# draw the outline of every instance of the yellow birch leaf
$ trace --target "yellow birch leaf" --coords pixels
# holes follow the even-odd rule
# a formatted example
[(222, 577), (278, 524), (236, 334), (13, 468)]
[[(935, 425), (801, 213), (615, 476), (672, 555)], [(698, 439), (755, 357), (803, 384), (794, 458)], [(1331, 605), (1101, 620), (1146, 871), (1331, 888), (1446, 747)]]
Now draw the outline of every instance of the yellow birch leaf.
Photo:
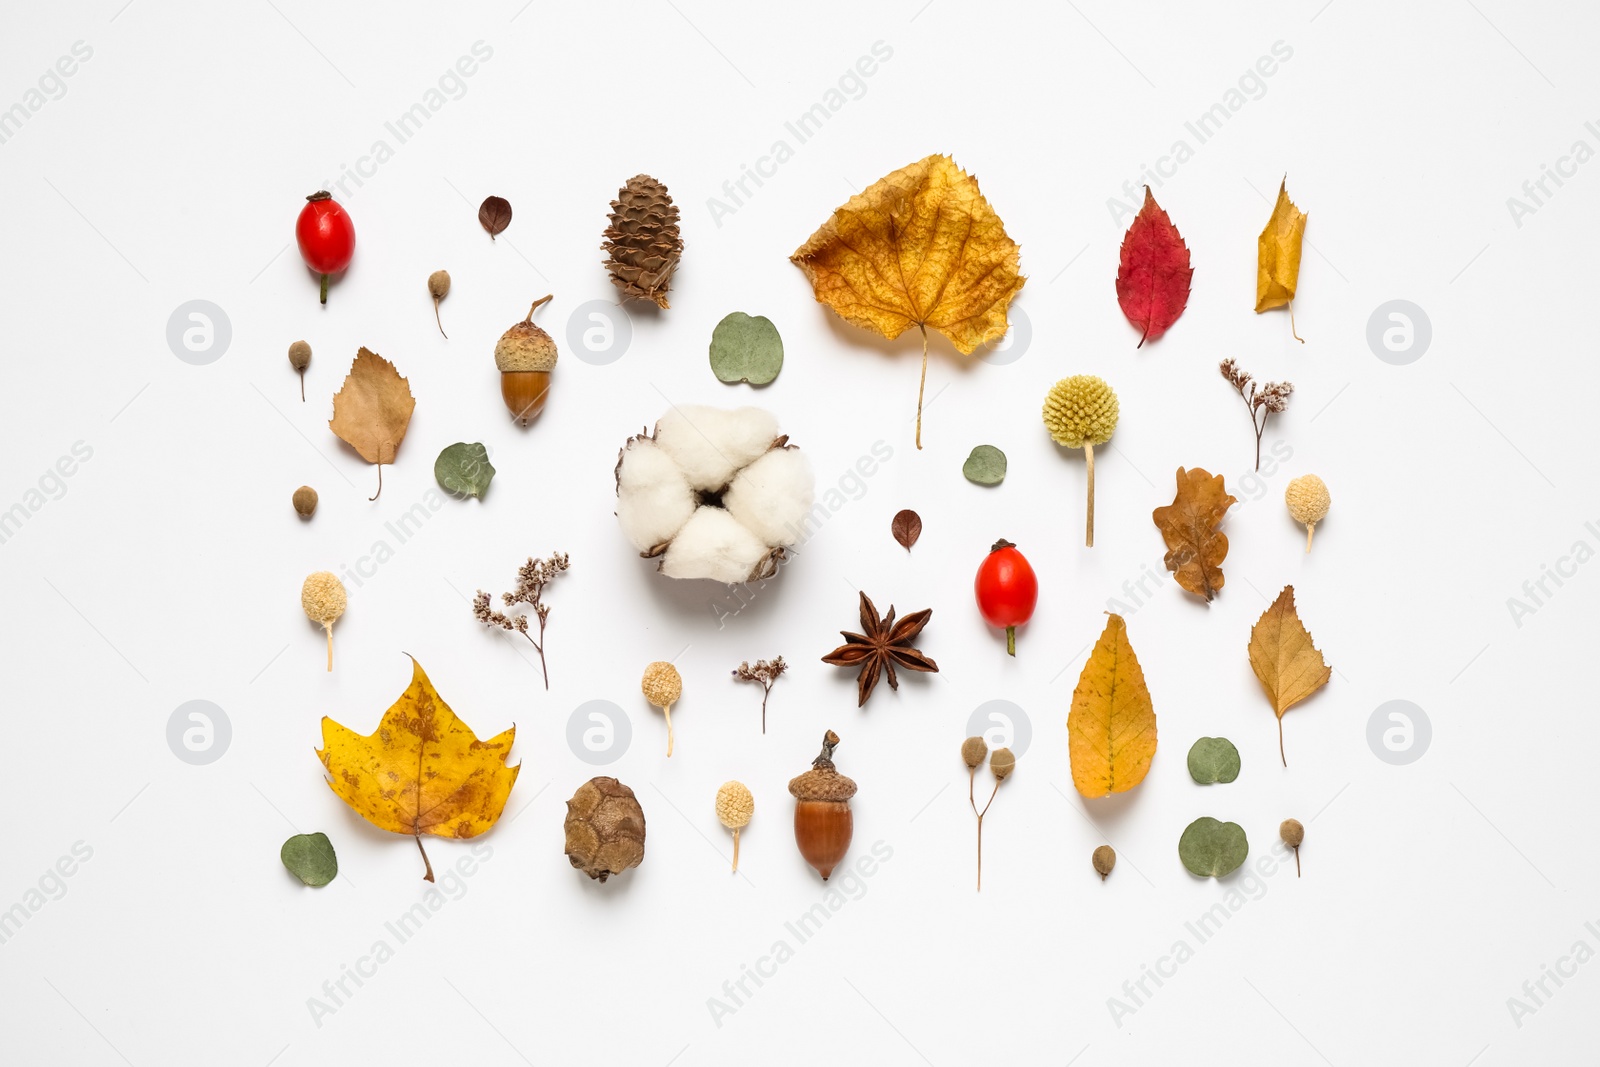
[(1108, 621), (1086, 664), (1075, 689), (1067, 723), (1072, 777), (1077, 790), (1086, 797), (1096, 798), (1133, 789), (1145, 778), (1157, 746), (1156, 718), (1141, 667), (1128, 640), (1123, 617), (1109, 613)]
[(1252, 628), (1248, 651), (1251, 665), (1278, 718), (1280, 757), (1286, 767), (1286, 758), (1283, 751), (1282, 717), (1289, 708), (1308, 697), (1327, 683), (1332, 672), (1295, 609), (1293, 585), (1285, 587)]
[(1290, 304), (1296, 292), (1307, 215), (1298, 209), (1286, 194), (1286, 177), (1282, 183), (1272, 214), (1258, 241), (1258, 275), (1255, 311), (1259, 313)]
[[(928, 328), (944, 334), (963, 355), (970, 355), (979, 345), (1002, 337), (1008, 328), (1007, 306), (1026, 281), (1019, 271), (1019, 246), (1007, 235), (1003, 223), (979, 190), (978, 182), (945, 155), (935, 154), (885, 176), (842, 206), (790, 257), (812, 284), (816, 298), (848, 322), (892, 340), (914, 325), (921, 331), (923, 343), (922, 381), (926, 381)], [(922, 390), (919, 386), (917, 445), (920, 449)]]
[[(383, 716), (374, 733), (363, 737), (327, 717), (322, 718), (323, 748), (316, 752), (327, 771), (329, 787), (362, 817), (380, 829), (413, 836), (422, 852), (421, 835), (471, 839), (489, 830), (500, 817), (521, 766), (505, 766), (515, 735), (515, 726), (486, 741), (480, 741), (439, 696), (419, 664), (413, 659), (413, 678), (408, 688)], [(432, 869), (423, 850), (427, 880), (433, 881)]]

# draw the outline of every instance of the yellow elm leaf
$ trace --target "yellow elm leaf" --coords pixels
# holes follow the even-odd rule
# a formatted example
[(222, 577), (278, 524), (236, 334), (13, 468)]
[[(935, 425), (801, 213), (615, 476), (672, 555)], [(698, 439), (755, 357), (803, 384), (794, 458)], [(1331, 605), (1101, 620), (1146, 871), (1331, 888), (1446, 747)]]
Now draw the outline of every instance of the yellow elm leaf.
[[(842, 206), (790, 257), (811, 282), (816, 297), (848, 322), (892, 340), (914, 325), (923, 333), (923, 384), (927, 366), (927, 328), (943, 333), (963, 355), (970, 355), (978, 345), (1001, 338), (1008, 328), (1007, 306), (1026, 281), (1019, 271), (1019, 246), (1007, 235), (1003, 223), (979, 190), (978, 182), (945, 155), (935, 154), (885, 176)], [(919, 388), (917, 442), (920, 446), (921, 392)]]
[(1286, 194), (1286, 176), (1282, 183), (1272, 214), (1258, 241), (1258, 275), (1255, 311), (1259, 313), (1290, 304), (1295, 295), (1300, 267), (1303, 236), (1308, 215), (1298, 209)]
[(1294, 602), (1293, 585), (1285, 587), (1253, 627), (1248, 648), (1251, 665), (1278, 718), (1280, 757), (1286, 767), (1286, 758), (1283, 752), (1282, 717), (1288, 709), (1308, 697), (1327, 683), (1331, 676), (1331, 669), (1313, 643), (1312, 636), (1299, 618)]
[(1141, 667), (1128, 640), (1123, 617), (1109, 613), (1108, 621), (1082, 672), (1074, 693), (1068, 719), (1070, 761), (1074, 785), (1084, 797), (1096, 798), (1133, 789), (1145, 778), (1157, 746), (1156, 718)]
[[(489, 740), (480, 741), (439, 696), (419, 664), (413, 659), (412, 683), (383, 716), (374, 733), (361, 736), (327, 717), (323, 717), (323, 748), (316, 751), (327, 772), (329, 787), (362, 817), (381, 829), (414, 836), (421, 851), (421, 835), (471, 839), (491, 829), (501, 814), (521, 768), (505, 766), (515, 735), (514, 726)], [(426, 880), (434, 880), (425, 852)]]

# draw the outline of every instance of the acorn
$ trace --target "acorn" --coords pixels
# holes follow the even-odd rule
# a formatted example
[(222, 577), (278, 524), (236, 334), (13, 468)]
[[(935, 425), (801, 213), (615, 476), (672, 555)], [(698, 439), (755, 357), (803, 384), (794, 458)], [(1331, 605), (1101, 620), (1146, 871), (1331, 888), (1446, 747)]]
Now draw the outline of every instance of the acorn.
[(496, 364), (502, 375), (502, 396), (515, 421), (524, 427), (542, 411), (550, 385), (550, 376), (558, 357), (556, 345), (549, 334), (531, 321), (534, 312), (553, 298), (548, 295), (533, 302), (526, 318), (506, 331), (497, 342), (494, 353)]
[(831, 756), (840, 739), (831, 729), (825, 733), (820, 754), (812, 762), (812, 769), (789, 781), (789, 791), (797, 800), (794, 823), (797, 846), (805, 860), (827, 881), (836, 865), (842, 860), (850, 844), (853, 832), (853, 819), (848, 800), (857, 792), (856, 783), (836, 770)]

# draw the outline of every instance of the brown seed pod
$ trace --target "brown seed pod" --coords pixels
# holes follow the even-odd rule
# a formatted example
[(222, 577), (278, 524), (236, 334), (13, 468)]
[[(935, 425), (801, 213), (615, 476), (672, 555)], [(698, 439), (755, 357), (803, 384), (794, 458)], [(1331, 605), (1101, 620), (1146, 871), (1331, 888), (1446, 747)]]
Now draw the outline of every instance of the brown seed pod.
[(305, 401), (304, 388), (304, 375), (310, 361), (312, 353), (311, 347), (303, 340), (292, 343), (288, 350), (288, 358), (292, 368), (300, 375), (301, 385), (302, 401)]
[(1101, 845), (1095, 849), (1092, 855), (1092, 864), (1094, 869), (1104, 881), (1114, 868), (1116, 860), (1116, 853), (1110, 845)]
[(295, 511), (303, 519), (310, 519), (316, 510), (318, 502), (318, 495), (314, 489), (308, 486), (303, 485), (294, 491), (292, 498), (292, 503)]
[(1280, 836), (1284, 843), (1294, 850), (1296, 860), (1297, 876), (1300, 877), (1300, 862), (1298, 850), (1304, 839), (1304, 826), (1296, 819), (1291, 818), (1283, 821), (1280, 825)]
[(979, 767), (988, 753), (988, 746), (981, 736), (974, 736), (966, 739), (961, 746), (961, 753), (964, 762), (969, 769)]
[(509, 328), (500, 338), (495, 347), (495, 362), (502, 375), (502, 396), (515, 421), (524, 426), (542, 411), (550, 386), (550, 376), (558, 357), (556, 345), (548, 333), (532, 322), (533, 312), (553, 298), (548, 295), (533, 302), (525, 319)]
[(565, 821), (565, 852), (572, 866), (602, 883), (610, 876), (639, 865), (644, 857), (646, 827), (642, 810), (632, 789), (609, 776), (599, 776), (584, 783), (567, 803), (568, 811)]
[(857, 792), (856, 782), (837, 772), (831, 756), (840, 739), (831, 729), (825, 733), (820, 754), (812, 762), (812, 769), (790, 780), (789, 791), (797, 800), (794, 823), (796, 842), (803, 857), (826, 881), (847, 851), (853, 835), (853, 819), (848, 800)]
[(426, 285), (435, 305), (436, 317), (436, 323), (442, 335), (448, 340), (448, 336), (443, 330), (439, 315), (439, 303), (450, 293), (451, 279), (448, 272), (441, 269), (430, 274)]

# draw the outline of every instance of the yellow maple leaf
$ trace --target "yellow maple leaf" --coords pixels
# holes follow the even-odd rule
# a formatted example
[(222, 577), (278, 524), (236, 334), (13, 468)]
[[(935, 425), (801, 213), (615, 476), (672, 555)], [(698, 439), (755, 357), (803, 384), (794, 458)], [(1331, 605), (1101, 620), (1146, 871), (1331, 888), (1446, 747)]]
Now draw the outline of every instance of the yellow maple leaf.
[(1067, 723), (1072, 774), (1075, 787), (1085, 797), (1096, 798), (1133, 789), (1145, 778), (1157, 747), (1156, 717), (1141, 668), (1128, 638), (1123, 617), (1109, 613), (1108, 621), (1084, 668), (1074, 693)]
[(1282, 717), (1287, 710), (1325, 685), (1331, 677), (1331, 671), (1295, 609), (1293, 585), (1285, 587), (1252, 628), (1248, 651), (1251, 665), (1277, 716), (1280, 746), (1280, 758), (1286, 766), (1283, 748)]
[(330, 788), (362, 817), (381, 829), (414, 836), (425, 861), (425, 879), (433, 882), (433, 872), (421, 842), (421, 835), (471, 839), (489, 830), (500, 817), (521, 767), (504, 765), (515, 737), (515, 726), (487, 741), (480, 741), (439, 696), (421, 666), (413, 658), (413, 678), (408, 688), (383, 716), (375, 732), (363, 737), (326, 716), (322, 719), (324, 747), (316, 752), (327, 771)]
[(790, 257), (812, 284), (817, 302), (826, 304), (848, 322), (892, 340), (914, 325), (923, 338), (922, 383), (919, 388), (916, 442), (919, 450), (922, 400), (927, 368), (927, 328), (943, 333), (963, 355), (970, 355), (978, 345), (1001, 338), (1008, 328), (1007, 306), (1026, 281), (1019, 271), (1019, 246), (1007, 235), (1003, 223), (981, 193), (976, 178), (966, 173), (947, 155), (935, 154), (885, 176), (842, 206)]
[(1258, 240), (1258, 268), (1256, 313), (1288, 305), (1291, 313), (1291, 332), (1304, 343), (1294, 331), (1292, 301), (1296, 293), (1304, 233), (1307, 217), (1287, 196), (1285, 176), (1272, 213)]

